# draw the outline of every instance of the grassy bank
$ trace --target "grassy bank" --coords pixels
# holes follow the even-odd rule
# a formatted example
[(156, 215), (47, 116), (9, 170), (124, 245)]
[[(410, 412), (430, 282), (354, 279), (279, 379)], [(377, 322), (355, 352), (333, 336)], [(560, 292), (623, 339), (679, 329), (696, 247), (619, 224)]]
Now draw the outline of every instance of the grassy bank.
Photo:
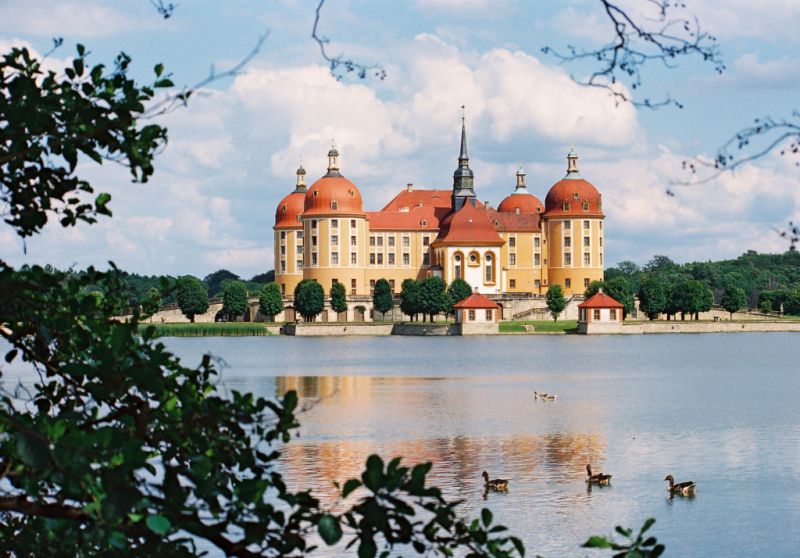
[(139, 327), (141, 332), (145, 327), (155, 326), (158, 336), (175, 337), (216, 336), (267, 336), (272, 334), (266, 328), (267, 324), (263, 323), (251, 323), (253, 322), (241, 323), (234, 322), (232, 323), (177, 323), (155, 324), (141, 324)]
[(577, 320), (560, 320), (556, 322), (549, 320), (543, 320), (541, 321), (515, 321), (499, 322), (499, 329), (500, 333), (524, 333), (529, 332), (525, 326), (533, 326), (534, 333), (571, 333), (577, 330)]

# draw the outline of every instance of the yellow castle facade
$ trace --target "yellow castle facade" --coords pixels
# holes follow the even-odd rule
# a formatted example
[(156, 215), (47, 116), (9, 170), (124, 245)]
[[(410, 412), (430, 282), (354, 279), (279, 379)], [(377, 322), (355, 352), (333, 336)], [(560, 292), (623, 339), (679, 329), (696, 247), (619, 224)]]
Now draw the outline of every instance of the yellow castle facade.
[(274, 228), (275, 278), (285, 296), (291, 296), (297, 284), (305, 279), (318, 281), (328, 293), (333, 283), (342, 283), (351, 296), (370, 295), (377, 280), (385, 278), (399, 294), (403, 280), (439, 276), (448, 284), (457, 278), (465, 279), (475, 291), (485, 294), (545, 294), (550, 286), (560, 284), (566, 295), (583, 293), (591, 281), (603, 279), (603, 222), (602, 197), (596, 188), (579, 174), (577, 153), (572, 148), (567, 157), (567, 174), (550, 188), (543, 203), (527, 189), (525, 173), (520, 169), (516, 174), (516, 188), (494, 209), (476, 199), (473, 171), (469, 168), (465, 127), (462, 120), (461, 147), (452, 189), (417, 189), (410, 184), (379, 211), (364, 211), (360, 188), (341, 174), (337, 149), (329, 150), (327, 173), (308, 187), (302, 165), (297, 171), (295, 188), (277, 206)]

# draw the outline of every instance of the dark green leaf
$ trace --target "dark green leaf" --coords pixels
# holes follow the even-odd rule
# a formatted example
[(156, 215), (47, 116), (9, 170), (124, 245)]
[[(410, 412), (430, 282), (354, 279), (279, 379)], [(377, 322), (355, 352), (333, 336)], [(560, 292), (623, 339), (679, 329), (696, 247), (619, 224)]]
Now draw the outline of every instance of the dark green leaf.
[(171, 525), (170, 520), (162, 515), (151, 515), (146, 518), (146, 524), (149, 529), (155, 533), (159, 535), (165, 535), (169, 532)]
[(321, 538), (330, 546), (335, 544), (342, 538), (342, 530), (338, 520), (332, 514), (323, 514), (318, 523), (318, 528)]

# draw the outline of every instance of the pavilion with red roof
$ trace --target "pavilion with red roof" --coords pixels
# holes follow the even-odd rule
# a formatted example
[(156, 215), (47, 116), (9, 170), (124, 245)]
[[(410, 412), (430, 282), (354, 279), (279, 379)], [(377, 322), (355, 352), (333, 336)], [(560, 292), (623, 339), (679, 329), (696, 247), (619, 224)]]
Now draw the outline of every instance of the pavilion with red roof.
[(579, 311), (578, 332), (586, 334), (595, 333), (617, 333), (621, 332), (623, 321), (623, 305), (612, 297), (604, 293), (602, 287), (598, 292), (589, 298), (578, 306)]
[(476, 291), (466, 298), (453, 305), (456, 316), (456, 323), (461, 325), (461, 335), (478, 334), (490, 334), (499, 332), (498, 322), (501, 316), (500, 306), (486, 296)]

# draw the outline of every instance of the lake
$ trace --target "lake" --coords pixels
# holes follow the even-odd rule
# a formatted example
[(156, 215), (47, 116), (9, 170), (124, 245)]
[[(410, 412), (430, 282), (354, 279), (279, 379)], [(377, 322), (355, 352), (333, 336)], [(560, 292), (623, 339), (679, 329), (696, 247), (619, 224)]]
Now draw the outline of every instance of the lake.
[[(658, 519), (651, 532), (667, 545), (667, 556), (787, 556), (800, 554), (800, 412), (800, 336), (791, 333), (597, 336), (393, 337), (308, 338), (283, 337), (169, 338), (164, 342), (188, 364), (196, 364), (206, 351), (224, 359), (223, 384), (229, 389), (248, 390), (271, 398), (295, 388), (307, 409), (299, 415), (301, 436), (285, 447), (281, 465), (292, 488), (310, 487), (328, 505), (336, 498), (333, 483), (358, 475), (368, 454), (378, 453), (387, 459), (402, 454), (407, 462), (434, 461), (430, 479), (450, 497), (464, 499), (462, 513), (475, 517), (484, 506), (524, 541), (530, 556), (610, 556), (578, 547), (592, 534), (611, 534), (616, 524), (638, 528), (647, 516)], [(669, 499), (664, 476), (671, 473), (679, 480), (698, 482), (696, 497)], [(584, 480), (586, 463), (614, 476), (611, 487), (588, 488)], [(481, 471), (511, 480), (508, 494), (484, 494)], [(533, 399), (533, 390), (559, 394), (553, 403)], [(313, 555), (332, 556), (340, 552), (324, 548)]]

